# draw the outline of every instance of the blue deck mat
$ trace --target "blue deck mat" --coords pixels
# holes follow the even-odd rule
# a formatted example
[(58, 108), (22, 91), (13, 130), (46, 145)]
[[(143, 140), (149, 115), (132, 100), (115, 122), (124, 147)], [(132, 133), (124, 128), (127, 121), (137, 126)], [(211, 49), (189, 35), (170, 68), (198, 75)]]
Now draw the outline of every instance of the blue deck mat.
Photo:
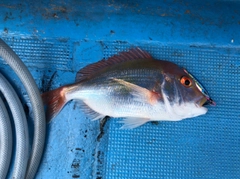
[[(3, 0), (0, 4), (0, 36), (9, 44), (25, 63), (33, 75), (41, 92), (56, 88), (62, 85), (74, 82), (76, 73), (80, 68), (128, 49), (137, 46), (149, 52), (154, 58), (169, 60), (187, 68), (205, 87), (216, 102), (217, 107), (209, 107), (208, 113), (202, 116), (177, 122), (168, 122), (148, 123), (134, 130), (120, 130), (120, 119), (111, 119), (103, 121), (91, 121), (81, 110), (76, 101), (69, 102), (62, 111), (48, 126), (45, 152), (36, 179), (58, 178), (105, 179), (128, 179), (191, 178), (208, 179), (216, 178), (236, 179), (240, 178), (240, 121), (239, 103), (240, 99), (240, 86), (239, 82), (240, 74), (240, 30), (240, 1), (204, 1), (200, 2), (167, 0), (163, 2), (140, 0), (131, 2), (122, 0), (116, 1), (75, 1), (71, 0), (34, 2), (29, 0), (23, 1), (11, 1)], [(28, 104), (29, 100), (22, 86), (14, 74), (9, 71), (9, 67), (1, 61), (0, 70), (14, 85), (22, 97), (22, 102)], [(32, 128), (32, 120), (30, 116), (29, 124)]]

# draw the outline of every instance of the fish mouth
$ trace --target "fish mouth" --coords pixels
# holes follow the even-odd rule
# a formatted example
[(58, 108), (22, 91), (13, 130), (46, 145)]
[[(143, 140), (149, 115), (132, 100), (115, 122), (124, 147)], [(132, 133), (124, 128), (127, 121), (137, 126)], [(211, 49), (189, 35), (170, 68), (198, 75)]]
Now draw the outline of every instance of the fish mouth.
[(216, 106), (216, 102), (211, 99), (210, 97), (206, 97), (207, 100), (206, 101), (203, 105), (203, 106), (207, 105)]
[(209, 97), (207, 96), (206, 96), (199, 101), (199, 106), (201, 106), (202, 107), (207, 105), (216, 106), (216, 102)]

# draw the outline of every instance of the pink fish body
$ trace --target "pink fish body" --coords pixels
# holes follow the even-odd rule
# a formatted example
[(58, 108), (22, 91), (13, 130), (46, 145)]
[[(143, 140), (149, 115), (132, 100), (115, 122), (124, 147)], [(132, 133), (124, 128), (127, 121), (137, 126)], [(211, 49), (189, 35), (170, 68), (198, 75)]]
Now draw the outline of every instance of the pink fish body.
[(80, 100), (82, 103), (82, 107), (93, 120), (100, 119), (106, 116), (117, 118), (123, 118), (123, 128), (134, 128), (150, 121), (178, 121), (186, 118), (190, 118), (205, 114), (208, 109), (202, 105), (207, 104), (215, 104), (204, 89), (196, 79), (184, 69), (171, 62), (153, 59), (148, 53), (138, 48), (136, 48), (112, 57), (87, 66), (79, 71), (76, 76), (76, 83), (69, 85), (63, 86), (55, 90), (47, 92), (42, 95), (44, 103), (47, 105), (47, 117), (49, 121), (57, 115), (68, 101), (73, 100)]

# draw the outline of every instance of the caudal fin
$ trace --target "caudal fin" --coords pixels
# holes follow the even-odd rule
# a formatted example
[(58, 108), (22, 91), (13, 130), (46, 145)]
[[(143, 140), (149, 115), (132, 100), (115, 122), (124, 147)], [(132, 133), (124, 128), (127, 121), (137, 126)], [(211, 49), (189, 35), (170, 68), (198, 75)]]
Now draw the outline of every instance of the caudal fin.
[(47, 107), (46, 114), (47, 122), (49, 122), (59, 113), (66, 103), (67, 101), (65, 95), (65, 87), (61, 87), (54, 90), (47, 92), (43, 93), (42, 96), (43, 102), (46, 107)]

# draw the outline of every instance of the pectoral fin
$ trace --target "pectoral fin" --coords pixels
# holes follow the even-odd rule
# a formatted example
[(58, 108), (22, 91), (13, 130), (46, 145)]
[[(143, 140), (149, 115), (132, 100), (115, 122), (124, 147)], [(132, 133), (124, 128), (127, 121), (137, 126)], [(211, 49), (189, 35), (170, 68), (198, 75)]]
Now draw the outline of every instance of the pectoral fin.
[(123, 129), (132, 129), (140, 126), (146, 123), (147, 122), (151, 121), (150, 120), (146, 118), (142, 118), (128, 117), (129, 118), (125, 118), (121, 121), (119, 122), (125, 124), (120, 128)]
[(140, 98), (144, 100), (153, 105), (157, 103), (158, 99), (162, 97), (161, 96), (159, 93), (152, 91), (149, 90), (140, 86), (134, 84), (121, 79), (113, 78), (114, 81), (118, 82), (118, 83), (123, 85), (132, 90), (131, 94), (137, 97), (138, 98)]

